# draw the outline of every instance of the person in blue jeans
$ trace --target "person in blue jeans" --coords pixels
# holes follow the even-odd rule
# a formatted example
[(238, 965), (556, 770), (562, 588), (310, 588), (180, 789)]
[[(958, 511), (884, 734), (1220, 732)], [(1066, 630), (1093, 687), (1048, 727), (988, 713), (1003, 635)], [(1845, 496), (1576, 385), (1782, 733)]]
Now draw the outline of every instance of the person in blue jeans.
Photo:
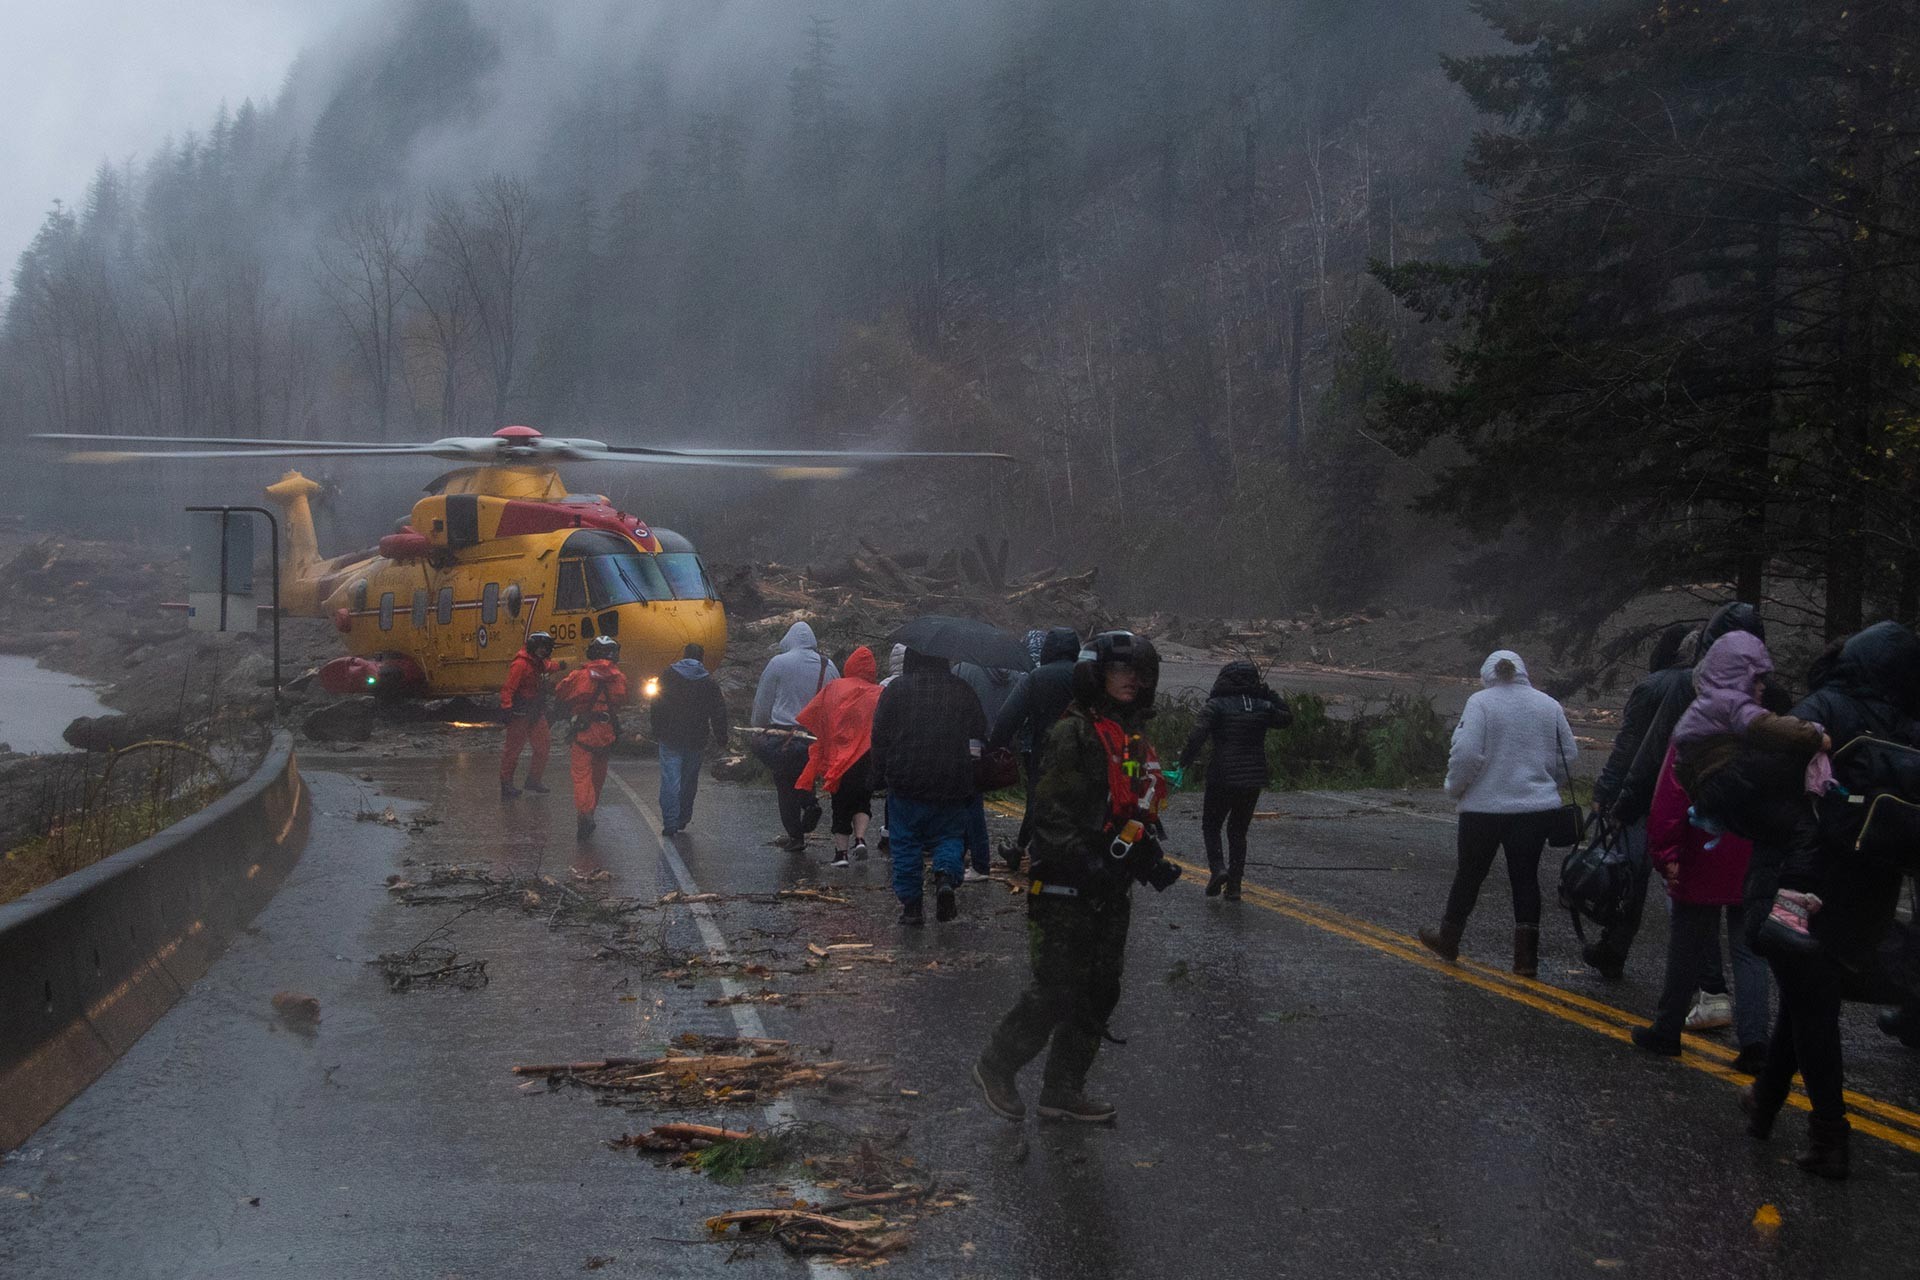
[(717, 682), (704, 666), (704, 649), (698, 644), (687, 644), (682, 656), (661, 675), (659, 691), (650, 708), (651, 725), (659, 750), (662, 835), (675, 836), (690, 825), (704, 749), (709, 732), (718, 747), (726, 746), (729, 729), (724, 699)]
[(945, 659), (907, 650), (901, 676), (887, 684), (876, 709), (869, 759), (870, 782), (888, 791), (888, 822), (895, 894), (902, 906), (899, 924), (924, 924), (924, 856), (932, 853), (937, 920), (948, 921), (957, 915), (956, 887), (962, 882), (970, 803), (975, 793), (975, 753), (988, 734), (985, 714), (971, 688), (951, 672)]

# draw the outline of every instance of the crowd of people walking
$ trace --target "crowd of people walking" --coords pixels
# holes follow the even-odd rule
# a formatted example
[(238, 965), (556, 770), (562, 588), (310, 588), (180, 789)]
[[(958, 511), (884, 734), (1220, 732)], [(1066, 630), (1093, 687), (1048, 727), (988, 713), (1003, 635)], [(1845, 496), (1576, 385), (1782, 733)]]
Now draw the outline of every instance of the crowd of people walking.
[[(1895, 922), (1898, 893), (1920, 855), (1864, 856), (1875, 794), (1920, 794), (1920, 637), (1886, 621), (1830, 646), (1810, 668), (1800, 700), (1776, 671), (1759, 610), (1741, 602), (1658, 634), (1584, 810), (1573, 797), (1577, 744), (1562, 706), (1533, 684), (1523, 657), (1507, 649), (1489, 654), (1452, 735), (1444, 788), (1457, 807), (1456, 866), (1438, 922), (1418, 936), (1443, 961), (1458, 962), (1484, 881), (1504, 857), (1514, 917), (1511, 972), (1535, 980), (1540, 966), (1544, 850), (1578, 846), (1614, 873), (1604, 913), (1569, 895), (1582, 961), (1607, 982), (1622, 978), (1656, 875), (1668, 898), (1664, 979), (1648, 1025), (1633, 1029), (1632, 1044), (1653, 1056), (1680, 1057), (1685, 1034), (1732, 1028), (1749, 1134), (1768, 1137), (1798, 1075), (1812, 1104), (1803, 1169), (1837, 1179), (1851, 1168), (1839, 1012), (1847, 999), (1889, 1004), (1882, 1029), (1920, 1047), (1920, 993), (1895, 980), (1881, 954), (1896, 934), (1920, 955), (1920, 930)], [(937, 923), (959, 915), (959, 886), (989, 869), (985, 793), (1019, 782), (1027, 799), (1018, 834), (999, 851), (1026, 887), (1032, 978), (974, 1063), (973, 1078), (994, 1113), (1024, 1117), (1017, 1072), (1048, 1048), (1037, 1111), (1045, 1118), (1106, 1122), (1116, 1108), (1086, 1095), (1085, 1081), (1118, 1000), (1134, 884), (1166, 888), (1179, 874), (1159, 853), (1161, 807), (1204, 753), (1210, 753), (1200, 816), (1210, 896), (1240, 898), (1251, 820), (1269, 776), (1267, 735), (1290, 724), (1291, 707), (1249, 661), (1222, 668), (1175, 763), (1164, 767), (1147, 739), (1161, 668), (1151, 640), (1125, 632), (1032, 631), (1014, 661), (956, 660), (933, 645), (894, 644), (885, 681), (872, 648), (856, 647), (836, 666), (806, 622), (793, 623), (759, 678), (747, 733), (773, 781), (782, 848), (801, 853), (828, 805), (833, 867), (868, 859), (876, 796), (885, 796), (879, 849), (889, 856), (901, 926), (923, 926), (930, 891)], [(510, 726), (499, 772), (502, 797), (513, 797), (519, 757), (532, 750), (526, 789), (542, 791), (552, 703), (565, 708), (580, 835), (589, 834), (626, 690), (613, 640), (597, 640), (582, 669), (561, 676), (550, 637), (535, 633), (517, 657), (500, 698)], [(660, 752), (663, 835), (676, 835), (691, 822), (703, 751), (730, 738), (725, 703), (697, 645), (665, 672), (650, 714)], [(1580, 910), (1590, 910), (1600, 933), (1587, 942)]]

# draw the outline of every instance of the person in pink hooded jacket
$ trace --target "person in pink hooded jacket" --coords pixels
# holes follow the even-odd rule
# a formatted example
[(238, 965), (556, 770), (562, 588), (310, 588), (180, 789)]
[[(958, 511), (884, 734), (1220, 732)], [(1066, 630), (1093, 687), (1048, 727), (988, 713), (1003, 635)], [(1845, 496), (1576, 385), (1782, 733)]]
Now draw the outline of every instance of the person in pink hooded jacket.
[(1734, 1028), (1740, 1051), (1733, 1068), (1746, 1074), (1756, 1074), (1765, 1060), (1768, 1031), (1769, 989), (1767, 965), (1747, 945), (1743, 911), (1743, 889), (1752, 852), (1749, 841), (1729, 832), (1716, 838), (1689, 820), (1691, 800), (1675, 774), (1675, 751), (1669, 747), (1658, 777), (1647, 821), (1647, 850), (1651, 863), (1663, 880), (1672, 903), (1665, 983), (1651, 1027), (1633, 1029), (1632, 1040), (1638, 1048), (1667, 1057), (1681, 1054), (1681, 1037), (1699, 974), (1717, 966), (1723, 918), (1732, 954)]

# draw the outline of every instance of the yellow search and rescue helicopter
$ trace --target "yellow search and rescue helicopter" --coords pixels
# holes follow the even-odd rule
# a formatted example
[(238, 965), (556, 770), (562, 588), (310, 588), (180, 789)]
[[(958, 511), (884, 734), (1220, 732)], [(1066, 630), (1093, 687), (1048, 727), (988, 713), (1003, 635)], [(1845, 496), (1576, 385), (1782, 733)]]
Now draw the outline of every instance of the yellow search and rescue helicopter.
[(616, 446), (589, 439), (548, 437), (518, 424), (484, 437), (454, 437), (421, 444), (50, 434), (36, 439), (91, 447), (67, 455), (78, 462), (303, 457), (438, 457), (467, 463), (433, 481), (403, 526), (366, 551), (328, 558), (319, 551), (309, 499), (321, 486), (293, 470), (265, 490), (286, 512), (280, 606), (290, 614), (331, 618), (349, 653), (321, 668), (322, 685), (333, 692), (364, 691), (436, 697), (492, 694), (504, 683), (509, 663), (528, 634), (546, 630), (556, 641), (555, 656), (575, 666), (594, 636), (615, 637), (635, 701), (651, 695), (661, 673), (691, 642), (703, 645), (710, 668), (720, 664), (728, 637), (725, 612), (706, 567), (688, 539), (617, 509), (602, 495), (569, 493), (553, 465), (565, 461), (757, 468), (787, 478), (840, 476), (863, 463), (919, 459), (1002, 458), (997, 454)]

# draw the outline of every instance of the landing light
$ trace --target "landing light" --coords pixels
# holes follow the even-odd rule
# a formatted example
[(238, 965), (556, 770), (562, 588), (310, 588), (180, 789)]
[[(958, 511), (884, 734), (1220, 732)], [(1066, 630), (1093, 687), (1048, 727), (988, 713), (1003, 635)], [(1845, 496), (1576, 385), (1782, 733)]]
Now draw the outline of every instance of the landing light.
[(658, 677), (650, 677), (644, 683), (642, 688), (643, 696), (649, 699), (657, 697), (660, 690), (660, 683)]

